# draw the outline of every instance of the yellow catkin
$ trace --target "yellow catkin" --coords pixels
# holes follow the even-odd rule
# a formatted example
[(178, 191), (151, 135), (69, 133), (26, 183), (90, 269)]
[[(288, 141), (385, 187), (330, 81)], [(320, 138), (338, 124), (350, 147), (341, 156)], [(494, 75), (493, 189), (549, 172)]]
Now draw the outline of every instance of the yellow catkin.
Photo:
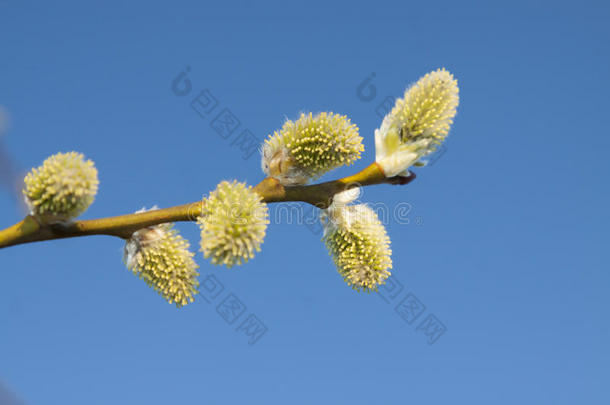
[(94, 200), (99, 184), (96, 169), (93, 162), (89, 160), (85, 161), (83, 154), (73, 152), (56, 154), (46, 159), (40, 167), (32, 169), (30, 173), (24, 179), (25, 186), (23, 192), (32, 214), (46, 221), (60, 221), (75, 218), (86, 210)]
[(201, 248), (205, 258), (209, 258), (214, 265), (225, 265), (229, 268), (235, 265), (241, 265), (254, 257), (255, 252), (259, 251), (265, 235), (268, 222), (268, 208), (259, 195), (244, 183), (222, 181), (203, 203), (202, 215), (198, 220), (201, 230)]
[(403, 171), (423, 157), (433, 152), (439, 144), (443, 142), (448, 133), (456, 113), (459, 102), (459, 89), (457, 83), (452, 74), (444, 69), (439, 69), (427, 74), (406, 90), (403, 98), (397, 99), (392, 111), (385, 117), (380, 128), (375, 132), (376, 144), (376, 160), (382, 167), (388, 176), (393, 176)]
[(268, 176), (276, 178), (283, 184), (288, 185), (303, 184), (310, 180), (315, 179), (327, 172), (343, 165), (350, 165), (361, 156), (364, 147), (356, 125), (351, 123), (349, 119), (345, 116), (329, 112), (323, 112), (316, 115), (303, 113), (296, 121), (287, 120), (281, 129), (277, 131), (264, 142), (263, 149), (262, 166), (263, 170)]
[(146, 282), (146, 284), (153, 288), (166, 300), (171, 304), (181, 307), (193, 301), (199, 284), (197, 278), (199, 274), (196, 270), (198, 266), (193, 259), (194, 254), (189, 249), (189, 242), (185, 239), (173, 228), (173, 224), (162, 224), (136, 231), (126, 243), (124, 260), (128, 268)]
[(390, 241), (385, 228), (374, 211), (364, 203), (356, 205), (333, 207), (324, 211), (322, 217), (325, 222), (325, 233), (323, 239), (328, 250), (338, 270), (345, 282), (355, 290), (364, 292), (377, 291), (379, 285), (384, 283), (391, 274), (389, 270), (392, 268)]

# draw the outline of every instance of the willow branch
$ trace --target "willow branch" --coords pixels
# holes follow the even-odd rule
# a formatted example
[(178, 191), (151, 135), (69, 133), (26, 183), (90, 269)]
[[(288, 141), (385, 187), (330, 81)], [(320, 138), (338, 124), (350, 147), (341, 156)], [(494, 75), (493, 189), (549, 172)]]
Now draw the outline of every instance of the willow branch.
[[(196, 221), (201, 212), (203, 202), (199, 201), (182, 205), (139, 213), (98, 219), (77, 221), (69, 223), (42, 224), (34, 216), (28, 216), (22, 221), (10, 227), (0, 231), (0, 249), (11, 246), (33, 242), (85, 236), (96, 235), (107, 235), (127, 239), (137, 230), (162, 223), (188, 221)], [(415, 177), (413, 173), (408, 177), (399, 176), (387, 178), (378, 164), (374, 163), (357, 173), (341, 179), (312, 185), (298, 186), (283, 186), (276, 180), (272, 178), (266, 178), (253, 188), (267, 203), (299, 201), (308, 203), (321, 208), (328, 207), (336, 193), (355, 187), (382, 184), (406, 184), (412, 181)]]

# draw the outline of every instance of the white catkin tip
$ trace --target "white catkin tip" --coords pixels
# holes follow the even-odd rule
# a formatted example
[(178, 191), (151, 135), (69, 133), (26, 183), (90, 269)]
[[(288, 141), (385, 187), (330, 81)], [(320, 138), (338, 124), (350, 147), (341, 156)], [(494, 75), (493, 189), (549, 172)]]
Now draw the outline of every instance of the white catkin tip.
[(361, 187), (356, 187), (349, 189), (339, 193), (335, 194), (333, 198), (333, 204), (340, 205), (346, 205), (353, 202), (360, 197), (361, 191)]

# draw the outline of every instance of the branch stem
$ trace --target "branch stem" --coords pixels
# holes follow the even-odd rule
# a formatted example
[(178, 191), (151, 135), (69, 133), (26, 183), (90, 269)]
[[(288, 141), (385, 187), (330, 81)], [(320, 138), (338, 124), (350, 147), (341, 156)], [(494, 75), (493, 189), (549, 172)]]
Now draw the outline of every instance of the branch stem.
[[(196, 221), (201, 212), (203, 201), (199, 201), (182, 205), (139, 213), (98, 219), (77, 221), (69, 223), (42, 224), (34, 217), (30, 215), (20, 222), (10, 227), (0, 231), (0, 249), (11, 246), (40, 241), (95, 235), (107, 235), (127, 239), (136, 231), (143, 228), (167, 222)], [(298, 186), (282, 186), (276, 179), (266, 178), (253, 188), (267, 203), (297, 201), (305, 202), (321, 208), (328, 207), (336, 193), (355, 187), (379, 184), (406, 184), (412, 181), (415, 177), (413, 173), (408, 177), (399, 176), (386, 178), (382, 170), (377, 164), (373, 163), (358, 173), (341, 179), (312, 185)]]

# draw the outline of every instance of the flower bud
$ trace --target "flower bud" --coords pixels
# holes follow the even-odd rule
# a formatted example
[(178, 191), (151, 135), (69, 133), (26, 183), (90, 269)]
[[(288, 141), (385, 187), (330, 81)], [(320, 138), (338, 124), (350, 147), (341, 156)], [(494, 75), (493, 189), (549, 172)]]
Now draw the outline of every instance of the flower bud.
[(338, 114), (323, 112), (316, 115), (308, 114), (303, 114), (295, 121), (287, 120), (280, 131), (277, 131), (265, 141), (262, 150), (262, 169), (268, 176), (276, 178), (282, 185), (291, 185), (306, 184), (310, 179), (315, 179), (327, 172), (343, 165), (349, 165), (359, 158), (364, 147), (356, 125), (351, 123), (347, 117)]
[(200, 274), (196, 271), (198, 266), (193, 259), (194, 254), (189, 249), (189, 242), (181, 236), (171, 223), (166, 223), (145, 228), (137, 231), (127, 240), (124, 251), (124, 260), (128, 269), (145, 281), (147, 285), (153, 288), (166, 300), (171, 304), (181, 307), (193, 301), (199, 284), (196, 277)]
[(449, 72), (444, 69), (440, 69), (427, 74), (412, 86), (407, 89), (403, 98), (397, 99), (393, 109), (384, 119), (380, 128), (375, 131), (376, 160), (388, 178), (405, 173), (408, 167), (416, 163), (423, 157), (433, 152), (440, 145), (447, 135), (454, 118), (459, 101), (459, 90), (457, 82)]
[(25, 187), (23, 191), (26, 202), (30, 208), (31, 214), (36, 216), (45, 222), (64, 221), (76, 217), (85, 211), (93, 201), (97, 191), (99, 183), (96, 170), (92, 161), (85, 161), (82, 154), (74, 152), (59, 153), (48, 158), (44, 161), (43, 165), (32, 170), (24, 179)]
[(254, 257), (255, 251), (259, 251), (265, 235), (268, 222), (268, 208), (260, 196), (250, 187), (243, 183), (222, 181), (203, 203), (202, 215), (198, 220), (201, 230), (201, 248), (205, 258), (210, 258), (212, 263), (218, 265), (226, 265), (229, 269), (234, 265), (241, 265)]
[[(383, 225), (374, 211), (365, 204), (336, 206), (334, 202), (330, 207), (322, 212), (321, 216), (324, 226), (324, 233), (323, 240), (338, 270), (347, 284), (357, 291), (377, 291), (378, 285), (383, 284), (391, 274), (389, 270), (392, 266), (390, 240)], [(339, 201), (343, 204), (354, 196), (354, 192), (345, 198), (335, 196), (335, 201)]]

